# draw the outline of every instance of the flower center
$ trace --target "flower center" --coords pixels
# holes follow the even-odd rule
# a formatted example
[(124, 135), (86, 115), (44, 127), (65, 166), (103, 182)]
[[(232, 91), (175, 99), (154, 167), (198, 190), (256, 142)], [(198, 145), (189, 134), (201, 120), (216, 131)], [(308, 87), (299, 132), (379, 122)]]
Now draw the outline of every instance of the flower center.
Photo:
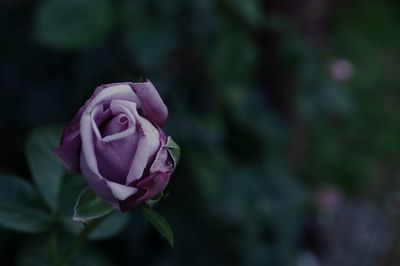
[(120, 123), (123, 124), (127, 122), (128, 120), (129, 119), (125, 116), (122, 116), (119, 120)]
[(113, 116), (110, 114), (111, 117), (98, 126), (102, 137), (106, 137), (123, 131), (128, 129), (130, 122), (128, 118), (125, 114), (121, 113), (116, 116)]

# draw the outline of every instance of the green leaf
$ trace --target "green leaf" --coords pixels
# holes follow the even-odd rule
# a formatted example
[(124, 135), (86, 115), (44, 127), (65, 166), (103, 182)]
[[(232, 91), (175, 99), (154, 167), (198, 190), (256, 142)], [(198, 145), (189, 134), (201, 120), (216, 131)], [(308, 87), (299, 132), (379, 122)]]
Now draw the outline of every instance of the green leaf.
[[(76, 174), (69, 176), (65, 176), (60, 197), (60, 204), (59, 211), (60, 221), (64, 228), (69, 232), (73, 234), (77, 234), (83, 229), (84, 225), (73, 221), (70, 217), (73, 215), (74, 207), (76, 200), (80, 193), (87, 185), (83, 176), (78, 174)], [(105, 239), (110, 238), (114, 236), (123, 230), (128, 223), (130, 219), (130, 214), (112, 213), (93, 231), (89, 237), (89, 239)]]
[(116, 235), (122, 231), (126, 226), (128, 223), (130, 219), (130, 215), (127, 213), (122, 213), (116, 212), (118, 213), (113, 213), (106, 218), (90, 235), (89, 238), (94, 240), (107, 239), (112, 237)]
[[(159, 10), (161, 2), (155, 5), (149, 1), (145, 0), (137, 1), (125, 1), (122, 7), (120, 16), (122, 19), (124, 30), (124, 40), (127, 50), (138, 65), (142, 68), (148, 71), (162, 68), (166, 64), (176, 48), (178, 44), (179, 36), (177, 29), (176, 20), (172, 19), (174, 15), (163, 14)], [(171, 8), (172, 12), (176, 12), (177, 8)]]
[[(49, 234), (44, 236), (38, 237), (24, 242), (22, 246), (19, 250), (17, 255), (16, 264), (18, 266), (47, 266), (51, 265), (51, 259), (49, 255), (48, 245), (44, 244), (50, 242), (50, 238)], [(71, 256), (69, 265), (88, 266), (107, 266), (114, 265), (110, 260), (105, 253), (99, 250), (89, 246), (83, 245)], [(65, 245), (68, 241), (63, 241), (70, 237), (67, 235), (61, 234), (60, 239), (59, 238), (61, 247)]]
[(148, 199), (146, 202), (146, 203), (149, 207), (153, 207), (154, 206), (159, 202), (162, 200), (166, 199), (168, 197), (169, 193), (169, 191), (164, 192), (164, 191), (159, 194), (159, 195), (154, 198)]
[(64, 169), (54, 153), (54, 149), (57, 147), (61, 133), (61, 128), (57, 127), (46, 127), (44, 128), (36, 129), (29, 135), (26, 144), (26, 155), (28, 160), (28, 164), (32, 174), (34, 182), (45, 201), (53, 210), (57, 210), (58, 198)]
[(77, 199), (82, 191), (84, 189), (87, 187), (87, 183), (85, 179), (82, 175), (78, 174), (74, 174), (72, 175), (67, 175), (63, 178), (62, 187), (60, 194), (58, 214), (59, 217), (64, 217), (70, 220), (73, 215), (74, 209)]
[(167, 140), (166, 147), (173, 160), (174, 164), (174, 167), (175, 169), (180, 159), (180, 148), (178, 144), (170, 137), (168, 137)]
[(109, 214), (113, 211), (113, 207), (98, 197), (90, 188), (85, 188), (80, 194), (77, 200), (76, 204), (74, 208), (73, 220), (85, 224), (91, 220), (99, 218), (105, 216)]
[(49, 266), (49, 256), (48, 247), (44, 244), (50, 239), (46, 236), (44, 237), (40, 237), (36, 239), (25, 241), (21, 248), (18, 251), (18, 255), (16, 259), (16, 265), (21, 266)]
[(241, 17), (245, 22), (254, 27), (262, 25), (265, 21), (265, 19), (262, 12), (261, 3), (259, 0), (248, 0), (244, 1), (236, 0), (224, 0), (226, 1), (222, 1), (230, 11)]
[(119, 233), (128, 225), (130, 219), (130, 215), (127, 213), (123, 213), (115, 212), (117, 213), (113, 213), (106, 218), (100, 225), (96, 227), (90, 235), (89, 238), (94, 240), (107, 239), (117, 235)]
[(146, 220), (150, 222), (154, 227), (169, 243), (173, 248), (174, 244), (174, 236), (172, 230), (170, 226), (164, 217), (153, 209), (149, 207), (146, 206), (141, 208), (144, 216)]
[(34, 189), (28, 182), (17, 176), (11, 175), (7, 175), (5, 176), (0, 176), (0, 226), (13, 230), (29, 233), (40, 233), (47, 229), (50, 218), (48, 214), (40, 207), (39, 196)]
[[(127, 214), (119, 213), (112, 213), (100, 224), (93, 231), (90, 235), (88, 239), (96, 240), (100, 240), (112, 238), (122, 231), (130, 221), (130, 215), (126, 213)], [(61, 222), (65, 229), (69, 232), (76, 235), (84, 228), (84, 224), (77, 223), (70, 219), (70, 217), (63, 217)]]
[(112, 27), (113, 23), (112, 4), (107, 0), (44, 0), (39, 7), (35, 22), (35, 33), (38, 41), (45, 45), (60, 49), (75, 49), (97, 41), (106, 35)]
[(77, 252), (76, 254), (72, 256), (70, 265), (89, 266), (109, 266), (114, 265), (110, 259), (104, 251), (84, 246), (82, 246)]

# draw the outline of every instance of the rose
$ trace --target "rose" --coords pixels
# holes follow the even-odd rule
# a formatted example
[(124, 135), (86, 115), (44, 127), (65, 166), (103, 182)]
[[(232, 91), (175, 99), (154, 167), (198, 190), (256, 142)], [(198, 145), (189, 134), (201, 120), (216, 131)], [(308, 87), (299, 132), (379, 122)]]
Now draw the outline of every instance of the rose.
[(174, 162), (166, 147), (167, 139), (161, 128), (166, 120), (168, 115), (167, 108), (150, 80), (142, 83), (118, 83), (101, 85), (95, 91), (90, 99), (80, 109), (71, 122), (65, 127), (59, 146), (55, 151), (56, 154), (67, 168), (77, 172), (81, 171), (92, 190), (100, 197), (111, 204), (116, 208), (125, 211), (137, 207), (145, 202), (161, 193), (165, 188), (174, 169)]

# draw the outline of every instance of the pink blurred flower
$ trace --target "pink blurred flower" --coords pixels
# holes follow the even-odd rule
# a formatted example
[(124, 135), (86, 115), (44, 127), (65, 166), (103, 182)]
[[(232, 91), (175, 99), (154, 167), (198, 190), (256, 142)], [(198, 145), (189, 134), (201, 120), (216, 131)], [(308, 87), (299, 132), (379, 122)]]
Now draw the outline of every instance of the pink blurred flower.
[(336, 80), (342, 82), (347, 81), (352, 78), (352, 77), (354, 73), (354, 68), (351, 62), (348, 60), (344, 58), (337, 58), (332, 61), (329, 66), (329, 71), (331, 76)]
[(335, 209), (340, 206), (343, 200), (342, 192), (337, 188), (333, 186), (326, 186), (328, 187), (323, 187), (319, 189), (316, 193), (315, 198), (316, 204), (319, 208), (327, 210), (331, 210)]

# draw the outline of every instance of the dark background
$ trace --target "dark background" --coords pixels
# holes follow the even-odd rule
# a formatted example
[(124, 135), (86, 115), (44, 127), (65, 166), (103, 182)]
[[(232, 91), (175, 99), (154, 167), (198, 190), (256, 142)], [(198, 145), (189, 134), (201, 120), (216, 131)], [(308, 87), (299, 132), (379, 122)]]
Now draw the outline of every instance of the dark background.
[[(138, 0), (0, 0), (0, 173), (15, 173), (29, 178), (24, 152), (24, 140), (29, 131), (38, 126), (67, 123), (96, 87), (104, 83), (151, 79), (169, 108), (170, 116), (165, 130), (181, 145), (182, 159), (169, 185), (170, 195), (158, 208), (169, 221), (175, 233), (176, 243), (173, 249), (134, 212), (132, 221), (119, 236), (111, 240), (91, 243), (114, 265), (176, 265), (369, 266), (400, 265), (399, 223), (400, 189), (400, 1), (365, 1), (315, 0), (295, 1), (225, 0), (169, 1)], [(1, 260), (11, 266), (19, 250), (32, 236), (2, 230), (0, 234)]]

